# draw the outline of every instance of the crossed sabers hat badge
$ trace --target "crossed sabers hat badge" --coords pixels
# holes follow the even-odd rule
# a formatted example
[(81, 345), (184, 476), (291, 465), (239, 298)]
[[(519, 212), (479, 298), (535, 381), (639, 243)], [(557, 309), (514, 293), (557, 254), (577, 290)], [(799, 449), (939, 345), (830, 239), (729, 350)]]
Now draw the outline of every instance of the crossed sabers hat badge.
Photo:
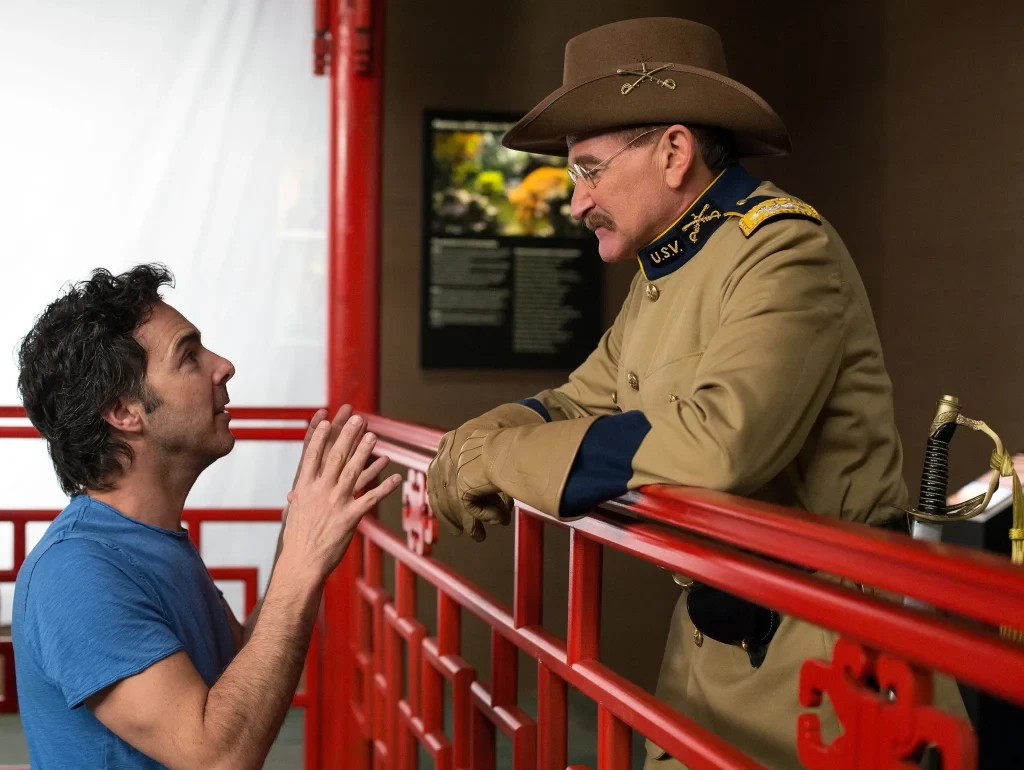
[(619, 75), (638, 76), (637, 80), (631, 83), (624, 84), (620, 90), (622, 95), (627, 95), (641, 83), (645, 81), (649, 81), (672, 90), (676, 89), (676, 82), (670, 78), (661, 79), (653, 76), (656, 74), (672, 66), (671, 64), (665, 64), (656, 68), (651, 70), (647, 70), (646, 63), (642, 63), (642, 69), (639, 71), (624, 69), (617, 69), (615, 73)]

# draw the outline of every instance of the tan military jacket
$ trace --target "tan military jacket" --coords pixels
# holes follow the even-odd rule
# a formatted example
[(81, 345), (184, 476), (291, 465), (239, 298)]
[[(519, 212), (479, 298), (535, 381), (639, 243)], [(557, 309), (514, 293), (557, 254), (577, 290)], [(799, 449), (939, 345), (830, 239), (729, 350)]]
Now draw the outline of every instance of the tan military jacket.
[[(902, 480), (902, 450), (894, 420), (891, 386), (865, 289), (853, 261), (835, 231), (811, 207), (737, 169), (719, 178), (672, 227), (639, 254), (641, 269), (616, 320), (593, 353), (562, 386), (522, 402), (549, 421), (489, 432), (477, 454), (489, 482), (513, 497), (554, 515), (579, 515), (602, 500), (647, 484), (660, 483), (709, 487), (860, 523), (891, 519), (908, 496)], [(800, 667), (805, 658), (829, 658), (836, 635), (793, 617), (784, 617), (763, 665), (755, 670), (743, 649), (702, 638), (687, 616), (684, 591), (673, 617), (657, 688), (659, 698), (771, 768), (800, 767), (795, 741)], [(939, 706), (959, 715), (964, 709), (952, 679), (936, 678)], [(683, 766), (649, 740), (647, 770), (680, 770)], [(822, 708), (823, 730), (830, 740), (840, 731), (834, 712)]]
[[(502, 490), (551, 513), (576, 514), (594, 499), (563, 499), (568, 479), (586, 477), (588, 457), (601, 460), (591, 472), (595, 479), (610, 476), (608, 463), (626, 465), (627, 488), (659, 483), (708, 487), (862, 523), (891, 517), (908, 496), (902, 480), (902, 449), (894, 421), (892, 390), (866, 291), (852, 259), (836, 232), (810, 208), (768, 183), (760, 183), (748, 199), (772, 198), (750, 211), (746, 198), (731, 206), (712, 196), (721, 177), (661, 239), (640, 254), (641, 266), (618, 317), (589, 358), (557, 389), (545, 391), (526, 403), (546, 412), (551, 423), (515, 429), (516, 438), (491, 465), (491, 478)], [(638, 409), (650, 425), (634, 449), (623, 414)], [(698, 228), (718, 227), (704, 242), (684, 243), (694, 236), (694, 221)], [(681, 243), (696, 251), (673, 266), (673, 249)], [(594, 417), (610, 417), (601, 436)], [(611, 496), (605, 485), (596, 497)]]

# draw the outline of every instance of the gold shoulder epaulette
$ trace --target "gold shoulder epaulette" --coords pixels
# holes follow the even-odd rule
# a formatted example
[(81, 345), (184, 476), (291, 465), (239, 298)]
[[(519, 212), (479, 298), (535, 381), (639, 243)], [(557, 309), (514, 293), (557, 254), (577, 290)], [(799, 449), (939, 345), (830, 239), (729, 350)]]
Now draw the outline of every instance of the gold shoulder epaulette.
[(751, 236), (760, 226), (769, 221), (780, 218), (801, 218), (811, 220), (820, 225), (821, 218), (817, 211), (810, 205), (797, 199), (785, 197), (767, 199), (757, 204), (740, 218), (740, 228), (746, 238)]

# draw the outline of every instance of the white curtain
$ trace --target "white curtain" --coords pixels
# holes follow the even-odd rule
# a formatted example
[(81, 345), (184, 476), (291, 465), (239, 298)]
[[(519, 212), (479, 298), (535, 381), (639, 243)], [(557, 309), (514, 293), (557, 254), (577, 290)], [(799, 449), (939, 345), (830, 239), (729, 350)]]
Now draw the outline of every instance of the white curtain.
[[(140, 262), (161, 261), (175, 272), (178, 286), (166, 298), (201, 328), (207, 346), (232, 360), (238, 372), (229, 387), (233, 405), (320, 405), (325, 401), (325, 320), (328, 82), (312, 75), (313, 0), (3, 0), (0, 15), (0, 405), (18, 405), (16, 347), (35, 317), (68, 281), (84, 279), (97, 266), (118, 272)], [(235, 452), (204, 473), (188, 502), (190, 506), (281, 506), (298, 457), (298, 444), (237, 442)], [(0, 440), (0, 508), (60, 508), (65, 504), (41, 440)], [(203, 553), (209, 566), (258, 565), (265, 583), (276, 536), (276, 526), (206, 525)], [(11, 563), (10, 526), (0, 525), (0, 568)], [(11, 586), (0, 586), (0, 625), (9, 622)], [(240, 613), (240, 587), (223, 587)], [(42, 534), (39, 527), (30, 530), (30, 546)]]

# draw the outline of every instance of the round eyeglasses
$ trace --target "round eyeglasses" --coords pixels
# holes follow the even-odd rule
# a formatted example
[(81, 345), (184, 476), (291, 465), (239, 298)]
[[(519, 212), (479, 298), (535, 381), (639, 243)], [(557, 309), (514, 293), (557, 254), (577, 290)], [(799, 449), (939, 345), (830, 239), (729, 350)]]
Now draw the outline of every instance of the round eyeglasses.
[(611, 160), (627, 149), (641, 138), (660, 129), (661, 128), (653, 128), (643, 132), (635, 137), (616, 151), (599, 163), (591, 168), (585, 168), (577, 163), (570, 164), (566, 170), (573, 184), (577, 185), (581, 179), (586, 185), (592, 189), (596, 187), (597, 183), (597, 176), (600, 171), (609, 164)]

